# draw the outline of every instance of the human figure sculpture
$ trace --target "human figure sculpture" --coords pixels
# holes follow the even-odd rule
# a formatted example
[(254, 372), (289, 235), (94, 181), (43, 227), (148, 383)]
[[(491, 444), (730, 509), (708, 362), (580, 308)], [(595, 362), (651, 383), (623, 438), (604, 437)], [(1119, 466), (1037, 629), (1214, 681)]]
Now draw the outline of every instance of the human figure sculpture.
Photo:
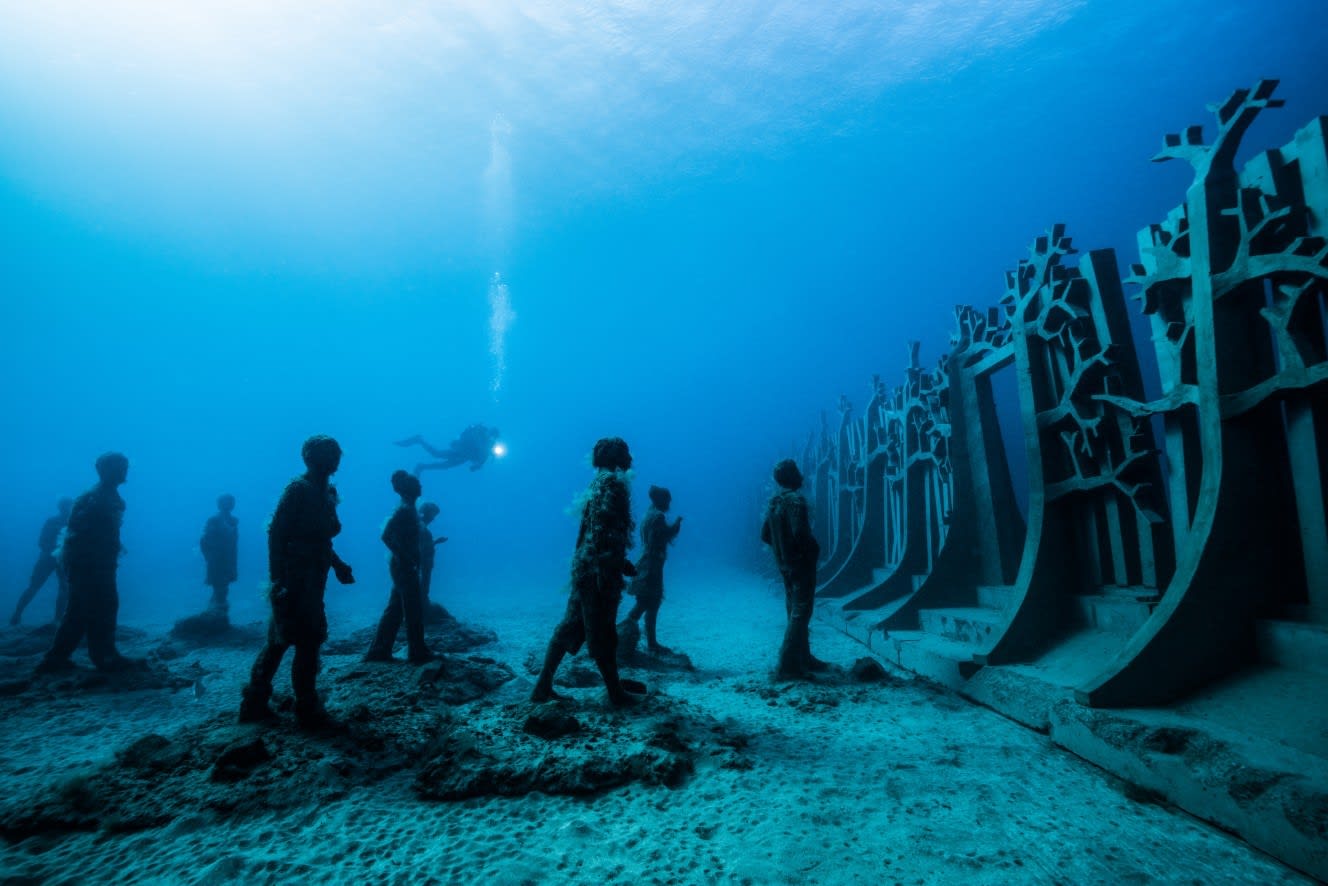
[(829, 666), (812, 655), (809, 643), (809, 629), (816, 589), (816, 567), (821, 548), (811, 531), (807, 501), (799, 491), (804, 480), (794, 460), (784, 459), (775, 466), (774, 478), (780, 489), (770, 498), (761, 531), (761, 540), (770, 546), (785, 586), (787, 625), (779, 655), (777, 674), (781, 679), (804, 679), (812, 672), (825, 669)]
[(99, 671), (116, 671), (134, 664), (118, 652), (115, 639), (119, 601), (117, 582), (118, 561), (122, 551), (121, 532), (125, 503), (117, 490), (127, 479), (129, 461), (122, 453), (108, 452), (96, 459), (97, 484), (74, 501), (58, 556), (69, 585), (69, 600), (50, 648), (39, 667), (43, 672), (73, 668), (71, 656), (86, 634), (89, 656)]
[(620, 634), (625, 626), (635, 626), (644, 614), (644, 628), (648, 651), (655, 654), (667, 654), (670, 650), (658, 643), (656, 631), (658, 613), (664, 597), (663, 573), (669, 545), (675, 540), (681, 528), (682, 516), (670, 524), (665, 516), (671, 507), (671, 492), (666, 488), (651, 486), (648, 493), (652, 503), (641, 525), (640, 533), (644, 551), (636, 565), (638, 573), (627, 592), (635, 597), (635, 602), (623, 623), (619, 625)]
[(200, 548), (206, 563), (206, 583), (212, 590), (208, 608), (209, 614), (228, 622), (229, 614), (228, 594), (229, 586), (238, 578), (238, 520), (232, 515), (236, 502), (234, 495), (224, 494), (217, 499), (218, 511), (206, 521), (200, 541)]
[(552, 687), (555, 674), (564, 656), (578, 652), (584, 643), (600, 671), (611, 704), (620, 706), (634, 703), (646, 688), (637, 681), (623, 681), (618, 673), (616, 617), (626, 576), (635, 576), (636, 570), (626, 554), (632, 543), (633, 524), (630, 506), (630, 493), (626, 472), (632, 465), (630, 450), (621, 437), (599, 439), (593, 450), (592, 465), (598, 470), (587, 491), (572, 565), (571, 588), (567, 608), (550, 641), (540, 673), (532, 693), (532, 701), (541, 702), (559, 697)]
[(389, 519), (381, 536), (390, 553), (389, 568), (392, 584), (388, 603), (380, 619), (375, 636), (365, 657), (366, 662), (393, 662), (392, 649), (404, 619), (408, 645), (408, 659), (413, 664), (423, 664), (436, 658), (427, 646), (424, 637), (421, 562), (421, 521), (415, 506), (422, 492), (419, 478), (403, 470), (398, 470), (391, 476), (392, 487), (400, 497), (400, 503)]
[(435, 624), (445, 621), (449, 618), (449, 614), (441, 604), (431, 601), (430, 596), (432, 575), (436, 561), (437, 547), (449, 540), (446, 536), (433, 536), (430, 526), (440, 513), (440, 507), (432, 502), (427, 502), (419, 507), (420, 521), (420, 580), (425, 624)]
[(11, 626), (19, 626), (24, 610), (53, 574), (57, 578), (58, 585), (54, 622), (58, 623), (62, 618), (68, 602), (68, 585), (63, 571), (60, 567), (56, 555), (60, 535), (67, 525), (74, 500), (62, 497), (57, 504), (58, 512), (44, 522), (38, 538), (39, 557), (33, 567), (28, 584), (19, 599), (10, 621)]
[(334, 726), (316, 691), (320, 647), (328, 636), (324, 597), (329, 568), (334, 571), (340, 584), (351, 584), (355, 581), (351, 568), (334, 551), (332, 541), (342, 528), (337, 515), (338, 496), (329, 481), (340, 465), (342, 450), (333, 438), (317, 434), (304, 442), (301, 452), (307, 471), (287, 484), (270, 521), (268, 535), (271, 615), (266, 642), (253, 665), (248, 684), (243, 688), (239, 717), (242, 722), (262, 722), (276, 718), (269, 705), (273, 678), (287, 649), (295, 648), (291, 671), (297, 721), (303, 728), (316, 729)]

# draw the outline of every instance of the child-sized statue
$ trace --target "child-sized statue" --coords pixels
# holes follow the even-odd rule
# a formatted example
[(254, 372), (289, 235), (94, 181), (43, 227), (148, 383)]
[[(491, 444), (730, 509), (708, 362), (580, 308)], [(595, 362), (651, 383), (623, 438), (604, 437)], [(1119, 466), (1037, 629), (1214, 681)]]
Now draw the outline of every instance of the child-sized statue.
[(633, 462), (626, 442), (617, 437), (600, 439), (594, 447), (592, 462), (597, 472), (587, 492), (572, 567), (571, 588), (567, 609), (549, 644), (543, 666), (532, 693), (532, 701), (541, 702), (558, 697), (552, 686), (556, 671), (565, 654), (575, 654), (584, 643), (602, 675), (610, 702), (615, 705), (632, 704), (646, 688), (638, 682), (621, 680), (618, 674), (616, 617), (626, 576), (636, 575), (636, 569), (627, 557), (633, 529), (627, 473)]
[(804, 679), (811, 671), (826, 670), (829, 666), (812, 655), (809, 644), (809, 628), (814, 602), (816, 583), (816, 567), (820, 552), (819, 544), (811, 532), (807, 502), (799, 491), (804, 480), (794, 460), (784, 459), (774, 467), (774, 479), (781, 489), (770, 498), (761, 532), (761, 540), (770, 546), (786, 588), (787, 629), (780, 650), (777, 674), (782, 679)]
[(437, 547), (448, 540), (446, 536), (435, 537), (429, 527), (441, 512), (439, 506), (432, 502), (427, 502), (419, 507), (420, 529), (420, 581), (423, 604), (424, 621), (426, 625), (439, 624), (451, 620), (451, 616), (441, 604), (431, 601), (430, 596), (432, 576), (436, 561)]
[(421, 526), (416, 504), (422, 492), (420, 480), (405, 470), (397, 470), (391, 477), (392, 488), (400, 497), (400, 503), (389, 519), (382, 534), (382, 540), (391, 553), (389, 566), (392, 586), (387, 606), (381, 617), (376, 634), (365, 657), (368, 662), (393, 662), (392, 649), (404, 618), (410, 664), (423, 664), (435, 659), (425, 642), (423, 618), (423, 595), (421, 587)]
[(44, 522), (38, 538), (39, 556), (33, 567), (28, 585), (22, 594), (10, 619), (10, 626), (19, 626), (25, 608), (54, 573), (58, 583), (54, 622), (58, 624), (61, 620), (68, 603), (68, 585), (63, 571), (57, 561), (56, 555), (60, 534), (68, 523), (74, 500), (62, 497), (57, 504), (58, 512)]
[(655, 654), (665, 654), (671, 651), (658, 643), (656, 633), (657, 616), (664, 596), (663, 572), (669, 546), (678, 535), (683, 520), (680, 516), (670, 525), (665, 516), (671, 505), (671, 492), (666, 488), (651, 485), (648, 493), (652, 503), (641, 525), (641, 536), (644, 552), (637, 564), (638, 574), (627, 591), (635, 597), (635, 604), (619, 627), (620, 634), (629, 635), (643, 614), (648, 650)]
[(335, 488), (328, 482), (340, 465), (342, 450), (333, 438), (317, 434), (304, 442), (301, 454), (308, 471), (290, 482), (284, 490), (268, 527), (271, 616), (267, 640), (251, 670), (250, 680), (243, 690), (239, 716), (240, 722), (260, 722), (276, 718), (268, 704), (272, 691), (272, 681), (286, 651), (293, 646), (295, 651), (291, 672), (295, 695), (297, 720), (302, 727), (316, 729), (333, 725), (316, 692), (320, 647), (328, 636), (324, 599), (328, 570), (333, 569), (340, 584), (354, 583), (352, 569), (333, 551), (332, 540), (342, 530), (336, 511), (338, 501)]

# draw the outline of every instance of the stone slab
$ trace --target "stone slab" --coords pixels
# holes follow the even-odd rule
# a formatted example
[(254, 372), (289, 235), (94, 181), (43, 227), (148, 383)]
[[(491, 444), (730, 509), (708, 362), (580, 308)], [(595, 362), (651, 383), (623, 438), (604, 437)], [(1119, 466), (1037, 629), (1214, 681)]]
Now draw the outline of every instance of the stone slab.
[(1050, 728), (1052, 707), (1057, 703), (1072, 698), (1072, 690), (1011, 668), (987, 666), (981, 669), (958, 690), (962, 696), (990, 708), (1023, 725), (1046, 734)]
[(1053, 705), (1050, 735), (1056, 744), (1206, 821), (1230, 831), (1291, 866), (1321, 880), (1328, 880), (1328, 761), (1283, 747), (1270, 746), (1255, 738), (1227, 733), (1206, 721), (1159, 710), (1114, 711), (1087, 708), (1068, 700)]
[(1124, 596), (1100, 596), (1086, 595), (1078, 597), (1078, 604), (1087, 624), (1098, 629), (1128, 634), (1136, 632), (1147, 621), (1153, 610), (1153, 604)]
[(1328, 674), (1328, 626), (1306, 622), (1268, 620), (1257, 623), (1256, 630), (1257, 642), (1261, 658), (1271, 664), (1289, 668), (1310, 671), (1320, 674)]
[(1013, 600), (1015, 590), (1013, 586), (995, 586), (987, 585), (977, 587), (978, 604), (980, 607), (1003, 611), (1010, 605)]

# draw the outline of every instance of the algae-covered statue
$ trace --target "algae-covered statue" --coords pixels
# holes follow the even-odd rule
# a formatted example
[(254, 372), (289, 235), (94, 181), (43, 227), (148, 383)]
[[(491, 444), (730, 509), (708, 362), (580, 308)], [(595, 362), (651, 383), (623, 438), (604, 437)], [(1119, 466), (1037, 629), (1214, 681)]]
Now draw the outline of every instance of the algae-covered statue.
[(593, 450), (592, 465), (598, 470), (587, 491), (572, 566), (570, 595), (566, 611), (551, 640), (531, 700), (541, 702), (558, 697), (553, 688), (554, 675), (565, 654), (576, 654), (584, 643), (602, 675), (610, 702), (615, 705), (632, 704), (646, 688), (638, 682), (620, 680), (616, 655), (617, 642), (616, 619), (626, 576), (635, 576), (636, 570), (626, 554), (632, 544), (633, 521), (631, 516), (630, 491), (626, 474), (632, 463), (630, 451), (621, 437), (599, 439)]
[(431, 601), (430, 596), (432, 575), (436, 562), (437, 547), (448, 540), (446, 536), (433, 536), (430, 526), (440, 513), (440, 507), (432, 502), (426, 502), (419, 508), (420, 530), (420, 582), (425, 624), (436, 624), (447, 620), (451, 616), (442, 605)]
[(494, 454), (501, 434), (497, 428), (489, 428), (482, 424), (475, 424), (467, 427), (445, 449), (433, 446), (420, 435), (397, 441), (396, 445), (406, 447), (417, 445), (422, 447), (432, 456), (441, 461), (430, 463), (422, 463), (416, 466), (415, 474), (432, 469), (447, 470), (469, 462), (471, 472), (480, 470)]
[(400, 497), (400, 502), (388, 521), (381, 536), (390, 553), (389, 567), (392, 585), (388, 603), (380, 619), (376, 633), (364, 661), (375, 662), (393, 662), (392, 649), (404, 618), (408, 647), (408, 659), (413, 665), (426, 663), (436, 658), (425, 643), (423, 617), (423, 595), (421, 585), (421, 520), (415, 506), (422, 492), (420, 479), (403, 470), (397, 470), (391, 477), (392, 488)]
[(229, 613), (228, 594), (229, 586), (238, 578), (238, 520), (232, 515), (236, 502), (234, 495), (224, 494), (217, 499), (218, 511), (206, 521), (199, 545), (206, 563), (206, 583), (212, 590), (208, 608), (209, 614), (228, 622)]
[(67, 525), (74, 500), (62, 497), (57, 504), (57, 513), (44, 522), (38, 538), (39, 556), (33, 567), (28, 584), (19, 599), (10, 620), (10, 626), (19, 626), (24, 610), (53, 574), (57, 578), (58, 587), (54, 618), (56, 624), (62, 619), (68, 600), (68, 584), (55, 556), (61, 533)]
[(671, 507), (671, 492), (666, 488), (651, 485), (648, 494), (652, 504), (641, 524), (641, 538), (644, 551), (636, 565), (638, 573), (627, 592), (635, 597), (635, 603), (624, 621), (619, 627), (620, 632), (626, 626), (635, 626), (643, 614), (646, 640), (649, 652), (662, 655), (670, 650), (658, 643), (656, 634), (657, 616), (664, 596), (663, 573), (669, 545), (675, 540), (681, 528), (682, 516), (670, 524), (665, 515)]
[(57, 556), (69, 586), (69, 600), (50, 649), (39, 667), (43, 672), (73, 668), (70, 657), (86, 634), (89, 656), (99, 671), (121, 670), (134, 662), (118, 653), (115, 640), (119, 601), (117, 585), (118, 560), (122, 551), (121, 532), (125, 503), (117, 490), (127, 479), (129, 461), (122, 453), (110, 452), (98, 457), (95, 466), (100, 482), (74, 501)]
[(787, 625), (779, 656), (777, 676), (787, 679), (805, 678), (809, 672), (827, 669), (827, 664), (812, 656), (809, 643), (809, 628), (814, 602), (816, 583), (816, 568), (821, 548), (811, 531), (807, 501), (799, 491), (804, 480), (794, 460), (784, 459), (775, 466), (773, 476), (780, 489), (769, 499), (760, 539), (770, 546), (785, 585)]
[(342, 529), (337, 514), (338, 497), (329, 479), (338, 469), (343, 451), (333, 438), (317, 434), (304, 442), (301, 455), (308, 471), (290, 482), (284, 490), (268, 526), (269, 567), (271, 615), (267, 639), (253, 666), (248, 684), (243, 689), (239, 717), (242, 722), (259, 722), (276, 717), (268, 705), (272, 692), (272, 680), (287, 649), (295, 647), (291, 672), (297, 720), (304, 728), (321, 728), (332, 724), (316, 692), (320, 647), (328, 636), (324, 599), (328, 570), (333, 569), (340, 584), (354, 583), (353, 571), (333, 550), (332, 540)]

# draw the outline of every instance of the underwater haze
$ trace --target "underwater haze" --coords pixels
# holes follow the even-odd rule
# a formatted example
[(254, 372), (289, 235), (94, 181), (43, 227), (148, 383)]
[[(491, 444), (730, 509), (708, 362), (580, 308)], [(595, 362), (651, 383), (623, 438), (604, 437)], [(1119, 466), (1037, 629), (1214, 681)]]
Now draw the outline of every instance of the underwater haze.
[(118, 449), (131, 459), (120, 580), (122, 621), (167, 622), (203, 605), (199, 533), (219, 493), (235, 494), (241, 534), (236, 607), (257, 619), (266, 569), (263, 527), (308, 435), (330, 433), (342, 443), (340, 553), (357, 567), (365, 600), (377, 607), (387, 580), (379, 529), (397, 501), (387, 478), (423, 456), (392, 442), (417, 433), (441, 445), (476, 421), (500, 427), (509, 453), (480, 469), (424, 473), (425, 499), (441, 504), (438, 595), (500, 596), (516, 588), (562, 588), (576, 531), (573, 501), (590, 477), (588, 454), (597, 437), (622, 435), (634, 451), (639, 517), (647, 483), (667, 486), (689, 527), (670, 562), (675, 580), (765, 563), (756, 535), (771, 464), (800, 446), (841, 391), (862, 407), (872, 372), (893, 380), (915, 338), (928, 366), (948, 340), (953, 304), (991, 304), (1032, 238), (1063, 221), (1079, 243), (1134, 254), (1134, 232), (1175, 205), (1191, 170), (1148, 163), (1166, 133), (1207, 119), (1204, 106), (1264, 77), (1281, 78), (1286, 109), (1261, 116), (1249, 145), (1281, 145), (1308, 117), (1328, 111), (1328, 6), (1321, 1), (1055, 0), (678, 4), (476, 0), (448, 3), (2, 2), (0, 8), (0, 411), (5, 427), (0, 473), (0, 576), (15, 597), (31, 569), (37, 532), (57, 500), (91, 486), (96, 455)]

